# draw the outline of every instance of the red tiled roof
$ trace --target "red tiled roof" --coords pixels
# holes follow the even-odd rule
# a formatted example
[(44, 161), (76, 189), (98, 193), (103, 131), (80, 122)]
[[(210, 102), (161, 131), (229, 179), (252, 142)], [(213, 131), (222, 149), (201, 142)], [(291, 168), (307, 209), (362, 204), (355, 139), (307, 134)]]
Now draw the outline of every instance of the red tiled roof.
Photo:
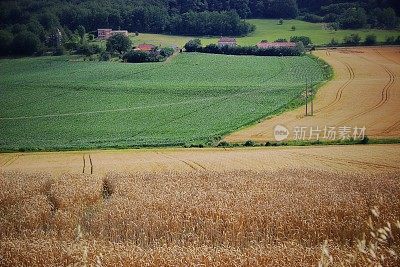
[(145, 51), (151, 51), (155, 49), (155, 46), (150, 44), (141, 44), (137, 46), (136, 50)]
[(296, 47), (296, 43), (292, 42), (261, 42), (256, 45), (260, 48), (268, 48), (285, 47)]

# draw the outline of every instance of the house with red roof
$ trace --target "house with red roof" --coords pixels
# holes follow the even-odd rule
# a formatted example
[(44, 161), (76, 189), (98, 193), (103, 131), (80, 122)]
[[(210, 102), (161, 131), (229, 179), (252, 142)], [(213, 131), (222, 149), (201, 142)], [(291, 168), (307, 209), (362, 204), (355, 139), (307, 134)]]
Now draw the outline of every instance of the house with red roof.
[(151, 52), (155, 50), (156, 50), (156, 46), (149, 44), (140, 44), (133, 50), (136, 51)]
[(261, 42), (257, 44), (257, 47), (261, 49), (276, 48), (284, 48), (282, 47), (290, 48), (294, 48), (296, 47), (296, 43), (292, 42)]
[(225, 37), (221, 37), (218, 42), (218, 47), (221, 47), (219, 48), (226, 46), (230, 47), (234, 47), (237, 46), (237, 42), (235, 38)]

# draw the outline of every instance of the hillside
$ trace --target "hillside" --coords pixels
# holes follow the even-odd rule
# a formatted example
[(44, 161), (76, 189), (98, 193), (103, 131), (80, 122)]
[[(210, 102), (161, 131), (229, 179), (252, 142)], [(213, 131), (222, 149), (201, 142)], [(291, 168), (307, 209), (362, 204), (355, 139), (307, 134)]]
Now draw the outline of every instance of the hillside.
[(73, 149), (103, 147), (160, 146), (205, 143), (263, 117), (274, 114), (298, 97), (303, 89), (306, 78), (316, 84), (324, 80), (324, 71), (317, 61), (309, 57), (261, 57), (245, 56), (241, 57), (186, 53), (177, 56), (172, 62), (158, 63), (128, 64), (105, 62), (74, 61), (69, 57), (48, 57), (4, 60), (0, 60), (0, 69), (2, 73), (0, 97), (0, 122), (3, 129), (0, 133), (0, 149)]

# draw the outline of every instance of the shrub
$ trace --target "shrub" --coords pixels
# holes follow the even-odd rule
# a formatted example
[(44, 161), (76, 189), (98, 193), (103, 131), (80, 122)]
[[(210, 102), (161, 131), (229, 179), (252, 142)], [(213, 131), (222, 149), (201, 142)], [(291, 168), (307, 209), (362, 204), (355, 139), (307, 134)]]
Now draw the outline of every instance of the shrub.
[(339, 42), (335, 39), (333, 37), (328, 45), (329, 46), (338, 46), (339, 44)]
[(279, 38), (274, 41), (276, 42), (287, 42), (287, 39), (283, 38)]
[(295, 31), (296, 30), (296, 26), (293, 25), (291, 28), (292, 31)]
[(313, 14), (307, 13), (302, 17), (303, 22), (304, 21), (314, 23), (319, 23), (323, 22), (323, 17)]
[(255, 142), (251, 140), (249, 140), (245, 142), (244, 145), (244, 146), (248, 147), (252, 147), (255, 146)]
[(92, 55), (101, 53), (102, 51), (101, 47), (95, 44), (89, 44), (85, 43), (81, 45), (78, 45), (77, 50), (77, 54), (85, 55), (86, 56), (90, 56)]
[(102, 61), (109, 61), (111, 58), (111, 53), (105, 51), (101, 53), (100, 56), (99, 60)]
[(279, 19), (278, 24), (279, 25), (283, 25), (284, 20), (283, 19)]
[(65, 52), (66, 52), (64, 47), (62, 46), (58, 46), (54, 49), (53, 54), (55, 56), (60, 56), (65, 54)]
[(370, 34), (371, 35), (367, 35), (364, 42), (365, 45), (375, 45), (377, 43), (377, 39), (376, 35)]
[(306, 36), (292, 36), (291, 38), (290, 36), (290, 41), (293, 42), (302, 42), (304, 46), (307, 46), (312, 43), (310, 38)]
[(222, 141), (218, 143), (218, 147), (228, 147), (231, 145), (226, 141)]
[(346, 45), (352, 45), (356, 46), (360, 44), (361, 38), (359, 35), (360, 34), (352, 34), (348, 36), (345, 36), (343, 42)]
[(167, 58), (173, 55), (173, 54), (175, 50), (173, 48), (169, 47), (165, 48), (162, 48), (160, 51), (160, 55), (166, 58)]
[(187, 52), (194, 52), (198, 51), (201, 47), (201, 40), (199, 39), (193, 39), (189, 41), (185, 44), (185, 46), (184, 47)]
[(141, 51), (130, 51), (123, 55), (123, 60), (129, 63), (134, 63), (153, 62), (158, 62), (166, 60), (164, 59), (166, 58), (162, 56), (156, 52), (148, 53)]

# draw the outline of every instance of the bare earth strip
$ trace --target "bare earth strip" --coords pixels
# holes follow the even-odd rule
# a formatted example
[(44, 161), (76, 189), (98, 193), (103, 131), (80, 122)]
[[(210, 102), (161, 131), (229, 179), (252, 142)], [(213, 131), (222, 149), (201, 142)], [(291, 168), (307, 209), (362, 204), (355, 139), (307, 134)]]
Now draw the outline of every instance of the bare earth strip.
[(248, 170), (259, 171), (267, 170), (272, 171), (288, 168), (311, 168), (319, 170), (338, 170), (356, 172), (369, 172), (398, 170), (400, 166), (400, 145), (372, 145), (362, 146), (342, 146), (255, 148), (247, 149), (162, 149), (107, 151), (73, 152), (28, 153), (8, 154), (0, 154), (0, 157), (6, 159), (1, 162), (9, 162), (0, 167), (0, 171), (46, 172), (58, 175), (67, 173), (104, 174), (111, 171), (128, 173), (135, 172), (161, 172), (214, 171), (244, 171)]
[[(229, 142), (243, 142), (247, 140), (261, 141), (274, 140), (273, 130), (276, 125), (283, 125), (291, 131), (297, 127), (310, 127), (322, 129), (326, 126), (339, 127), (366, 127), (366, 133), (369, 137), (378, 138), (387, 138), (400, 136), (400, 57), (400, 47), (392, 47), (388, 48), (352, 48), (315, 51), (314, 54), (328, 62), (334, 68), (335, 78), (318, 91), (314, 106), (314, 116), (304, 117), (305, 108), (303, 107), (266, 120), (258, 124), (231, 134), (224, 139)], [(295, 135), (291, 134), (288, 139), (293, 139)]]

